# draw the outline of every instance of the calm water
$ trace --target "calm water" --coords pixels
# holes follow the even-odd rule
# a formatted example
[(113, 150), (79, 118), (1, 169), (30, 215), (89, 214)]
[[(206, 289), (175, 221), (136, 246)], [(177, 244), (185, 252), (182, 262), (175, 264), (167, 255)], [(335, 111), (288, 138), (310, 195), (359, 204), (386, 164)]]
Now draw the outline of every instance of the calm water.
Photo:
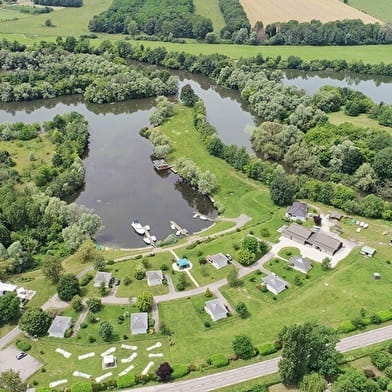
[[(197, 210), (206, 215), (215, 216), (216, 212), (210, 202), (181, 181), (177, 176), (169, 172), (158, 174), (152, 167), (150, 156), (152, 149), (150, 142), (139, 135), (139, 129), (149, 125), (149, 118), (154, 109), (154, 99), (128, 101), (124, 103), (98, 105), (86, 104), (80, 96), (72, 96), (43, 101), (4, 104), (0, 104), (0, 121), (42, 122), (67, 111), (77, 111), (83, 114), (89, 123), (90, 137), (89, 151), (84, 161), (86, 172), (85, 187), (75, 198), (77, 202), (94, 209), (102, 217), (105, 227), (97, 236), (97, 241), (103, 244), (124, 247), (132, 247), (144, 245), (142, 238), (130, 230), (130, 219), (138, 219), (144, 224), (149, 224), (154, 235), (161, 239), (173, 232), (168, 222), (172, 219), (193, 233), (207, 226), (206, 222), (192, 218), (193, 211)], [(219, 87), (206, 77), (181, 73), (176, 73), (180, 78), (180, 88), (188, 82), (206, 104), (208, 120), (217, 128), (219, 135), (224, 143), (241, 145), (250, 149), (250, 129), (257, 121), (240, 98), (237, 92)], [(363, 79), (339, 74), (288, 72), (284, 80), (285, 84), (294, 84), (312, 93), (325, 84), (350, 87), (362, 91), (376, 101), (392, 102), (392, 95), (388, 94), (392, 85), (392, 78)]]

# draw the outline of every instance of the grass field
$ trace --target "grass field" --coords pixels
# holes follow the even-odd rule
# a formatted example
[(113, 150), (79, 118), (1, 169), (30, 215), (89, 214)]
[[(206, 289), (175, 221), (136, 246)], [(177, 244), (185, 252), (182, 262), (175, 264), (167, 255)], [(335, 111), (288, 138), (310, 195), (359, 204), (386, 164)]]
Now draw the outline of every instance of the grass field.
[(367, 23), (374, 23), (379, 22), (379, 20), (337, 0), (260, 0), (256, 1), (252, 0), (240, 0), (240, 1), (252, 25), (261, 20), (265, 26), (271, 23), (278, 22), (286, 22), (292, 20), (296, 20), (300, 22), (309, 22), (314, 19), (326, 22), (347, 19), (360, 19)]
[(201, 15), (205, 17), (210, 18), (213, 24), (214, 30), (219, 36), (220, 30), (225, 26), (225, 22), (222, 14), (219, 8), (218, 0), (194, 0), (195, 14)]
[(25, 14), (18, 11), (7, 8), (0, 7), (0, 22), (8, 21), (9, 20), (22, 19), (30, 16), (29, 14)]
[(392, 22), (392, 2), (389, 0), (379, 0), (375, 1), (363, 0), (349, 0), (348, 2), (351, 7), (354, 7), (361, 11), (373, 16), (385, 22)]

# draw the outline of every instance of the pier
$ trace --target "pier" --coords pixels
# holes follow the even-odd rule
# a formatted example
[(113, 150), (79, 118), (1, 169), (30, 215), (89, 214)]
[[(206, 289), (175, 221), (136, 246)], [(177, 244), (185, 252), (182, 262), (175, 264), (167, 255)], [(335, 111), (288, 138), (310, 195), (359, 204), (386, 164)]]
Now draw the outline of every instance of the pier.
[(156, 247), (156, 244), (152, 237), (151, 233), (150, 232), (150, 227), (148, 226), (144, 226), (145, 231), (144, 236), (145, 237), (149, 239), (150, 241), (150, 245), (154, 247)]
[(174, 221), (170, 221), (170, 223), (171, 227), (175, 229), (176, 231), (180, 232), (181, 235), (188, 236), (189, 234), (189, 232), (184, 228), (183, 228), (175, 222)]

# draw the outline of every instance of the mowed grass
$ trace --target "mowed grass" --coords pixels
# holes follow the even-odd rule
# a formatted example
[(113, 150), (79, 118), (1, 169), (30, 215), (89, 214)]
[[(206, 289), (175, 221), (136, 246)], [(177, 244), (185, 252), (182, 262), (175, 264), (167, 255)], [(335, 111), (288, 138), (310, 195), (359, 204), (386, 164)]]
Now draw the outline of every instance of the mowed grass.
[(220, 10), (218, 0), (194, 0), (195, 14), (201, 15), (212, 20), (214, 30), (219, 36), (221, 29), (225, 26), (225, 22), (222, 14)]
[(25, 14), (18, 11), (7, 8), (0, 7), (0, 22), (17, 19), (20, 19), (25, 18), (30, 16), (29, 14)]
[(392, 22), (392, 2), (389, 0), (379, 0), (375, 1), (363, 0), (349, 0), (349, 5), (358, 9), (363, 12), (367, 13), (385, 22)]

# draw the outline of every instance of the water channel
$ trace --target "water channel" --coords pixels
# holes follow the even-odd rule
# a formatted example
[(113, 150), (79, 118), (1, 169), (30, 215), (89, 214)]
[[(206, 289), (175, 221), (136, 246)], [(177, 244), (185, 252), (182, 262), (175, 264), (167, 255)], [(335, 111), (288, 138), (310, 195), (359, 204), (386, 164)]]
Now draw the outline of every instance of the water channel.
[[(99, 105), (84, 103), (82, 96), (69, 96), (54, 99), (29, 102), (0, 104), (0, 121), (44, 122), (65, 111), (77, 111), (84, 115), (89, 124), (90, 136), (89, 150), (84, 162), (86, 170), (85, 186), (76, 197), (76, 202), (94, 209), (102, 217), (105, 227), (96, 237), (97, 242), (108, 246), (127, 247), (143, 246), (142, 238), (130, 230), (130, 219), (139, 219), (142, 223), (151, 225), (153, 234), (162, 239), (173, 232), (168, 221), (173, 220), (191, 232), (195, 232), (207, 227), (209, 223), (192, 217), (195, 210), (212, 217), (217, 214), (210, 201), (180, 181), (178, 176), (170, 172), (159, 174), (153, 169), (150, 157), (152, 150), (150, 142), (139, 135), (139, 129), (149, 125), (149, 118), (154, 109), (154, 99), (135, 100), (121, 103)], [(242, 145), (250, 149), (250, 128), (256, 124), (257, 120), (241, 100), (238, 93), (218, 86), (208, 78), (182, 73), (176, 73), (180, 78), (180, 87), (187, 83), (191, 84), (196, 93), (203, 99), (207, 108), (208, 119), (217, 129), (220, 136), (224, 143)], [(340, 74), (289, 72), (285, 76), (284, 83), (297, 85), (311, 94), (324, 84), (345, 86), (362, 91), (376, 101), (392, 102), (392, 95), (387, 93), (392, 86), (392, 78), (387, 79), (351, 77)]]

